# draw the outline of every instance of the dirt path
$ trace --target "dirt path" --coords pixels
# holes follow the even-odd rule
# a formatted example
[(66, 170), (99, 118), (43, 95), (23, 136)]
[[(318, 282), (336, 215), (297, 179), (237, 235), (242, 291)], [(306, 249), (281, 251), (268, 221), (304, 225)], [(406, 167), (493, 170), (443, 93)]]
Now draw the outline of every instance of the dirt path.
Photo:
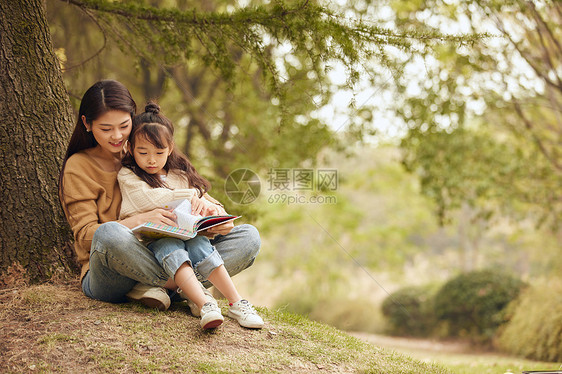
[(363, 333), (349, 333), (349, 334), (379, 347), (405, 354), (424, 362), (434, 362), (446, 367), (456, 374), (519, 374), (525, 371), (538, 371), (551, 370), (555, 372), (562, 369), (561, 363), (545, 363), (507, 355), (496, 351), (480, 349), (464, 342), (458, 341), (441, 341), (425, 339), (394, 337)]
[(435, 340), (411, 338), (395, 337), (357, 332), (351, 332), (349, 334), (367, 342), (383, 347), (393, 349), (400, 351), (423, 351), (441, 353), (448, 353), (471, 354), (475, 353), (475, 349), (467, 343), (455, 341), (444, 342)]

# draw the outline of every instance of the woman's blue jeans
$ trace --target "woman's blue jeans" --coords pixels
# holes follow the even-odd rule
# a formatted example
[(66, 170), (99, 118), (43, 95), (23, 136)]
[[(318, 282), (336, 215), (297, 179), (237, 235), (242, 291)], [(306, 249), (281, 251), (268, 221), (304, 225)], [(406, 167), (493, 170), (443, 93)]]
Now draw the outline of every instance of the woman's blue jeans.
[[(162, 267), (151, 250), (139, 241), (130, 229), (116, 222), (109, 222), (101, 225), (96, 231), (93, 238), (90, 254), (90, 269), (82, 280), (82, 289), (85, 294), (94, 299), (111, 302), (121, 302), (126, 300), (125, 296), (137, 282), (149, 285), (162, 287), (170, 277), (166, 270)], [(255, 227), (247, 224), (234, 226), (232, 231), (226, 235), (218, 235), (210, 241), (224, 262), (225, 268), (232, 277), (252, 265), (259, 252), (261, 242), (259, 233)], [(207, 287), (211, 285), (207, 280), (202, 284)]]

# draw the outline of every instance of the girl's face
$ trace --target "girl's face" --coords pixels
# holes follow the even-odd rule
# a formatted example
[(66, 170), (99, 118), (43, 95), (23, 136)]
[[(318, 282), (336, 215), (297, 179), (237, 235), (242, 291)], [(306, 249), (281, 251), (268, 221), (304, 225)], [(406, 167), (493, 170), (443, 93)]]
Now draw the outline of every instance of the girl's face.
[(138, 166), (143, 170), (149, 174), (158, 174), (162, 175), (166, 174), (165, 166), (168, 158), (172, 151), (172, 147), (169, 145), (164, 148), (158, 148), (150, 142), (143, 136), (140, 135), (135, 138), (135, 147), (133, 150), (133, 156)]
[(123, 145), (128, 138), (131, 131), (132, 121), (130, 113), (124, 111), (114, 110), (110, 110), (99, 117), (90, 124), (86, 123), (86, 119), (82, 115), (82, 121), (87, 130), (92, 132), (96, 141), (103, 150), (113, 154), (120, 153), (123, 149)]

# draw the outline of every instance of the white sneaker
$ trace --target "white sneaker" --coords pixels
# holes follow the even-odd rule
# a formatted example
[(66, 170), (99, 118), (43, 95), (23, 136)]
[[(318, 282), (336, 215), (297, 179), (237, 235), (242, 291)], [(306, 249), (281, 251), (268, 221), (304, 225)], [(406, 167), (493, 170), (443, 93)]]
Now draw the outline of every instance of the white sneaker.
[(160, 287), (137, 283), (126, 295), (127, 298), (134, 301), (137, 301), (151, 308), (155, 308), (161, 311), (164, 311), (168, 309), (171, 303), (170, 299), (167, 292), (164, 288)]
[[(182, 290), (178, 288), (177, 291), (178, 295), (184, 300), (186, 301), (190, 309), (192, 315), (196, 317), (200, 317), (201, 315), (199, 307), (184, 294)], [(203, 291), (205, 295), (207, 302), (214, 303), (212, 304), (218, 305), (216, 299), (212, 296), (211, 292), (207, 289), (201, 284), (200, 284)]]
[(228, 312), (228, 316), (238, 321), (241, 326), (249, 328), (261, 328), (265, 325), (263, 319), (259, 316), (254, 308), (251, 303), (244, 299), (243, 299), (231, 305)]
[(210, 329), (215, 328), (219, 326), (223, 323), (224, 319), (220, 309), (217, 305), (210, 302), (206, 302), (202, 307), (200, 312), (201, 318), (200, 324), (203, 329)]

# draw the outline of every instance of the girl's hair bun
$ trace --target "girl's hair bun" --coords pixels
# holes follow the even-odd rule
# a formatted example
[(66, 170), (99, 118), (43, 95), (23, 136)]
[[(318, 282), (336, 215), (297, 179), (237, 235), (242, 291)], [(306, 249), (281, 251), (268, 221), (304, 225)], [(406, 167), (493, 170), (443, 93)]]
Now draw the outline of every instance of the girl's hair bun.
[(160, 108), (159, 105), (154, 102), (151, 101), (147, 103), (145, 107), (145, 112), (147, 112), (157, 114), (160, 112)]

